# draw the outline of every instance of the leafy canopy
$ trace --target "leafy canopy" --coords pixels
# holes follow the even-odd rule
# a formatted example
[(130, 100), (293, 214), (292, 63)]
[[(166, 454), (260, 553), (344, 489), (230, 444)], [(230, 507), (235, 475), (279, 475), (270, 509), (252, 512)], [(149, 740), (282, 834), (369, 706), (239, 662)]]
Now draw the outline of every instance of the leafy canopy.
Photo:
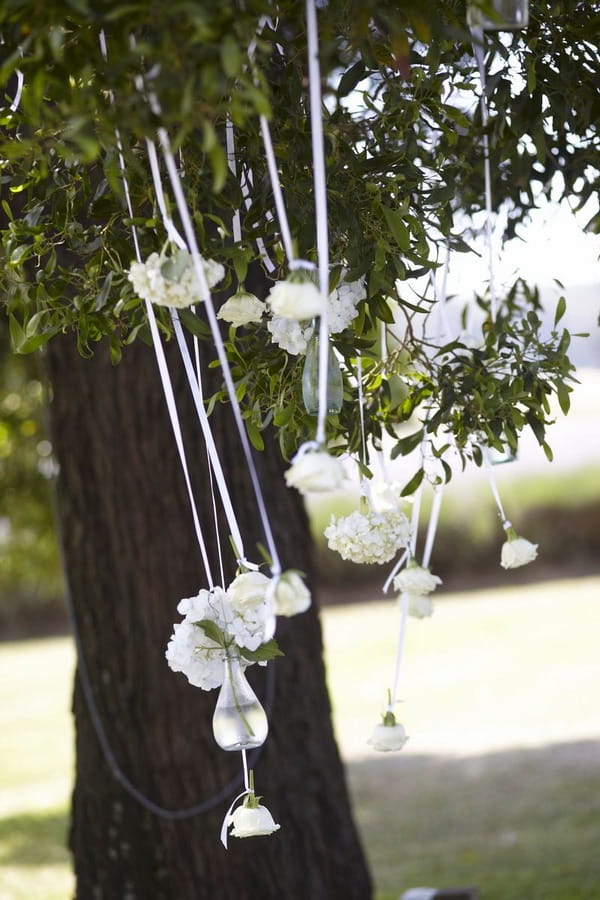
[[(314, 209), (307, 90), (306, 40), (303, 3), (285, 2), (116, 2), (8, 0), (0, 12), (5, 54), (0, 74), (5, 93), (0, 146), (2, 165), (2, 292), (15, 351), (31, 353), (61, 331), (74, 331), (82, 355), (104, 339), (116, 363), (127, 343), (149, 339), (143, 308), (125, 276), (133, 257), (130, 226), (135, 225), (144, 257), (161, 248), (165, 240), (143, 142), (164, 124), (181, 155), (186, 193), (203, 253), (226, 265), (223, 299), (245, 282), (264, 298), (270, 277), (284, 277), (286, 271), (257, 117), (269, 117), (292, 233), (299, 256), (315, 260)], [(393, 439), (395, 455), (413, 450), (425, 433), (440, 436), (434, 451), (441, 457), (450, 439), (478, 462), (483, 444), (514, 449), (522, 428), (531, 427), (543, 448), (553, 393), (567, 411), (572, 367), (568, 357), (569, 334), (558, 326), (564, 307), (558, 308), (554, 331), (542, 336), (538, 292), (518, 281), (501, 301), (499, 314), (492, 319), (488, 295), (476, 298), (485, 321), (475, 349), (459, 338), (443, 346), (423, 326), (436, 304), (422, 279), (439, 268), (447, 249), (468, 254), (472, 245), (472, 215), (483, 208), (482, 125), (478, 99), (479, 82), (463, 3), (447, 0), (402, 3), (331, 0), (319, 9), (332, 278), (365, 279), (367, 294), (351, 327), (332, 338), (345, 372), (343, 407), (328, 423), (337, 449), (360, 453), (355, 371), (357, 350), (361, 350), (367, 431), (377, 443), (386, 431)], [(507, 238), (544, 194), (568, 196), (575, 208), (584, 206), (598, 189), (598, 123), (600, 119), (597, 3), (533, 0), (527, 32), (487, 34), (489, 124), (493, 200), (508, 211)], [(227, 347), (250, 438), (260, 448), (263, 428), (274, 422), (286, 457), (314, 430), (314, 421), (302, 408), (300, 389), (303, 360), (274, 345), (264, 324), (229, 331)], [(125, 206), (115, 135), (121, 136), (134, 212), (131, 220)], [(225, 148), (226, 117), (234, 124), (239, 177), (229, 173)], [(187, 312), (182, 320), (198, 337), (209, 338), (203, 318)], [(265, 273), (258, 250), (259, 239), (276, 265), (275, 276)], [(233, 240), (231, 220), (235, 209), (243, 209), (241, 241)], [(11, 110), (19, 69), (25, 80), (19, 107)], [(147, 91), (157, 96), (162, 114), (153, 113)], [(244, 205), (239, 174), (244, 175), (250, 196)], [(162, 315), (161, 328), (169, 335), (168, 317)], [(107, 57), (99, 44), (104, 32)]]

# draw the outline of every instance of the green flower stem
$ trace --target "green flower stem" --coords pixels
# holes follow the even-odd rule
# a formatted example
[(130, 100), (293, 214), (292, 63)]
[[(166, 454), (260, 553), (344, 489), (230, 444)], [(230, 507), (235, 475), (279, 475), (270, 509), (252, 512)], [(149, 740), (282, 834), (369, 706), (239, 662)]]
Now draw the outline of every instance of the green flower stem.
[[(237, 712), (249, 735), (256, 736), (251, 726), (243, 712), (238, 699), (232, 674), (231, 663), (228, 666), (228, 674), (235, 706)], [(231, 660), (235, 658), (227, 652), (227, 659)]]

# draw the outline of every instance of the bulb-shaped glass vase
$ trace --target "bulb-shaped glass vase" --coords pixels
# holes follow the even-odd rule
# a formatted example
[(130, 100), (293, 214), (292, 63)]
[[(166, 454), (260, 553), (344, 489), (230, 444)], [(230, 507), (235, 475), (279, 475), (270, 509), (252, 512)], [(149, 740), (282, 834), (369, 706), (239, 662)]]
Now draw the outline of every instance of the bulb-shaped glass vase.
[[(302, 389), (303, 401), (307, 412), (311, 415), (318, 415), (319, 405), (319, 336), (315, 325), (315, 332), (308, 342), (302, 378)], [(343, 400), (343, 378), (339, 362), (331, 345), (328, 350), (327, 389), (327, 414), (336, 414), (340, 412)]]
[(529, 18), (528, 0), (492, 0), (491, 7), (495, 16), (485, 16), (479, 8), (469, 3), (467, 9), (467, 21), (470, 27), (481, 27), (485, 30), (507, 31), (523, 29), (527, 27)]
[(264, 710), (247, 680), (238, 655), (228, 655), (224, 660), (224, 677), (213, 716), (212, 724), (215, 741), (225, 751), (236, 751), (258, 747), (264, 743), (268, 733), (268, 721)]

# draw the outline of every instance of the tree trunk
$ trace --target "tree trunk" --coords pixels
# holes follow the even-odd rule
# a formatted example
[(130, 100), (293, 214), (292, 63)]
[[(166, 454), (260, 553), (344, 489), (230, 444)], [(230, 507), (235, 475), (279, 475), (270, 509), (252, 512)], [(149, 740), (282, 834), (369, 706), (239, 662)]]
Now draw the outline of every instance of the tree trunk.
[[(245, 840), (230, 838), (228, 851), (219, 842), (220, 825), (231, 800), (242, 788), (235, 784), (209, 810), (175, 820), (151, 812), (129, 793), (112, 771), (115, 765), (151, 802), (175, 811), (213, 799), (241, 770), (240, 755), (223, 752), (214, 743), (210, 724), (217, 692), (204, 693), (168, 669), (164, 655), (179, 601), (206, 586), (188, 502), (152, 351), (138, 342), (126, 350), (121, 364), (112, 368), (102, 345), (91, 360), (81, 360), (70, 337), (50, 341), (47, 362), (52, 391), (51, 416), (54, 448), (59, 462), (58, 501), (67, 580), (84, 658), (79, 662), (74, 695), (77, 757), (71, 835), (79, 900), (344, 900), (367, 900), (371, 895), (370, 882), (350, 812), (343, 772), (334, 740), (325, 685), (320, 628), (316, 610), (278, 622), (278, 639), (286, 657), (268, 664), (275, 679), (269, 737), (255, 765), (256, 789), (282, 828), (272, 836)], [(285, 489), (275, 440), (257, 460), (284, 566), (311, 571), (310, 545), (304, 513), (297, 493)], [(243, 526), (249, 554), (260, 534), (230, 408), (217, 409), (213, 424), (235, 506)], [(188, 437), (187, 447), (207, 536), (213, 535), (204, 451), (180, 375), (175, 384)], [(86, 665), (93, 696), (114, 760), (110, 765), (98, 739), (82, 687), (82, 665)], [(254, 665), (248, 675), (260, 697), (266, 694), (265, 670)]]

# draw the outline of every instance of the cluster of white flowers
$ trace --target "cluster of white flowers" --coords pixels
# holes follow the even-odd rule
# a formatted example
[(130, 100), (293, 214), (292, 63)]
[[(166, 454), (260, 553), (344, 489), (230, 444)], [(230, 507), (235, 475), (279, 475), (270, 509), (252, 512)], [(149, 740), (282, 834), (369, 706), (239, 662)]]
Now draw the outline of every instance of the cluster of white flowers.
[(431, 616), (433, 612), (433, 604), (430, 595), (442, 581), (438, 576), (432, 574), (429, 569), (418, 565), (413, 559), (405, 569), (395, 576), (393, 584), (395, 589), (400, 592), (399, 601), (407, 600), (408, 614), (416, 618), (425, 618)]
[[(153, 252), (145, 262), (133, 262), (130, 267), (127, 276), (136, 294), (142, 299), (157, 305), (179, 308), (185, 308), (202, 301), (202, 292), (194, 268), (192, 258), (186, 250), (178, 249), (170, 258)], [(214, 260), (202, 258), (202, 264), (209, 289), (215, 286), (225, 275), (224, 267)]]
[(206, 690), (220, 686), (223, 679), (223, 664), (224, 652), (222, 646), (207, 636), (203, 630), (194, 623), (207, 619), (213, 621), (220, 627), (224, 626), (223, 612), (226, 601), (225, 591), (218, 586), (211, 591), (202, 589), (196, 597), (182, 599), (176, 608), (184, 617), (183, 621), (174, 625), (174, 629), (165, 654), (169, 667), (174, 671), (183, 673), (191, 684)]
[(398, 509), (390, 509), (379, 512), (372, 510), (365, 512), (356, 511), (347, 516), (336, 519), (332, 516), (330, 525), (324, 531), (330, 549), (337, 551), (343, 558), (357, 563), (382, 564), (391, 560), (402, 546), (406, 546), (409, 539), (410, 525), (407, 516)]
[(508, 540), (503, 544), (501, 551), (501, 566), (506, 569), (516, 568), (527, 564), (536, 559), (538, 546), (521, 537), (520, 538), (512, 528), (507, 531)]
[(330, 332), (335, 335), (348, 327), (356, 316), (356, 308), (359, 302), (366, 298), (365, 278), (353, 282), (347, 282), (342, 279), (336, 288), (330, 293), (328, 303), (328, 323)]
[[(222, 684), (226, 648), (231, 645), (254, 652), (274, 635), (276, 615), (291, 616), (305, 611), (311, 604), (311, 595), (297, 571), (291, 570), (274, 579), (254, 571), (240, 573), (226, 590), (218, 586), (210, 590), (200, 590), (197, 596), (181, 600), (176, 610), (184, 617), (180, 623), (176, 623), (165, 653), (168, 664), (173, 671), (183, 672), (191, 684), (208, 691)], [(215, 633), (212, 638), (199, 623), (205, 621), (215, 626)]]
[(293, 458), (291, 467), (285, 472), (285, 479), (288, 486), (294, 487), (303, 494), (327, 492), (338, 490), (344, 486), (345, 480), (345, 472), (339, 459), (324, 451), (316, 450), (317, 451), (300, 452)]
[[(267, 325), (273, 342), (292, 355), (302, 355), (306, 353), (308, 342), (314, 331), (312, 324), (307, 322), (322, 312), (322, 301), (320, 293), (312, 281), (295, 281), (285, 280), (274, 285), (270, 292), (267, 302), (273, 314)], [(330, 294), (328, 300), (328, 321), (330, 333), (336, 334), (347, 328), (356, 316), (356, 308), (359, 302), (366, 297), (366, 291), (364, 277), (354, 282), (345, 282), (342, 275), (342, 280)]]
[(226, 301), (220, 308), (217, 314), (217, 318), (224, 320), (236, 327), (244, 326), (251, 324), (260, 322), (266, 307), (264, 303), (255, 295), (239, 289), (235, 294)]
[(279, 315), (275, 315), (267, 322), (267, 328), (271, 335), (272, 341), (284, 350), (291, 355), (305, 355), (309, 339), (312, 337), (314, 330), (312, 324), (303, 326), (299, 321)]

